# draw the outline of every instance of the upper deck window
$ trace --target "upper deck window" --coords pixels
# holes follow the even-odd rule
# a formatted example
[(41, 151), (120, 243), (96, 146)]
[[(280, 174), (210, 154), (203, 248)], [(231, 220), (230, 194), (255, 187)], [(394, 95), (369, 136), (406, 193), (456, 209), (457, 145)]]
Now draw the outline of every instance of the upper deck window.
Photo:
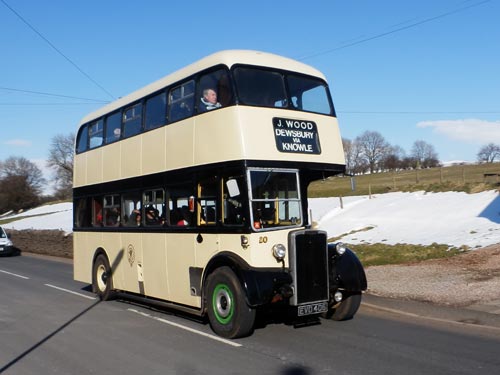
[(320, 113), (329, 115), (332, 114), (332, 105), (331, 107), (326, 85), (321, 80), (300, 76), (288, 75), (287, 80), (291, 102), (292, 107), (301, 110)]
[(238, 91), (239, 100), (241, 104), (269, 107), (283, 107), (287, 99), (283, 77), (281, 73), (252, 68), (246, 68), (240, 67), (235, 69), (234, 75)]
[(102, 145), (103, 143), (103, 122), (104, 121), (100, 120), (90, 124), (89, 129), (89, 135), (90, 139), (89, 146), (90, 148), (94, 148)]
[(145, 129), (147, 130), (156, 128), (165, 124), (166, 122), (166, 94), (163, 92), (150, 98), (146, 101), (145, 118)]
[(267, 70), (251, 67), (238, 67), (234, 69), (234, 76), (240, 104), (257, 106), (292, 109), (303, 111), (320, 113), (322, 114), (333, 115), (334, 113), (329, 96), (328, 89), (325, 82), (320, 79), (286, 72), (282, 72)]
[(119, 112), (114, 113), (114, 114), (107, 116), (106, 123), (106, 143), (111, 143), (116, 141), (120, 139), (121, 133), (121, 113)]
[(123, 113), (123, 137), (129, 137), (140, 133), (142, 125), (142, 105), (140, 103), (125, 109)]
[(192, 80), (171, 89), (169, 93), (169, 122), (173, 122), (189, 117), (193, 115), (194, 105), (194, 94), (195, 84), (193, 80)]

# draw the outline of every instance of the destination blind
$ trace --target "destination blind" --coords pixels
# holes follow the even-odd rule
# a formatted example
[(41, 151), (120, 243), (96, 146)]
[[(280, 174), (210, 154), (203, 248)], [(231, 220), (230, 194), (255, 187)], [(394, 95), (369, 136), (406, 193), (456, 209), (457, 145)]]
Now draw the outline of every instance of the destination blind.
[(321, 154), (321, 149), (317, 127), (315, 122), (274, 117), (273, 120), (273, 125), (275, 138), (277, 149), (281, 152), (297, 153), (316, 154)]

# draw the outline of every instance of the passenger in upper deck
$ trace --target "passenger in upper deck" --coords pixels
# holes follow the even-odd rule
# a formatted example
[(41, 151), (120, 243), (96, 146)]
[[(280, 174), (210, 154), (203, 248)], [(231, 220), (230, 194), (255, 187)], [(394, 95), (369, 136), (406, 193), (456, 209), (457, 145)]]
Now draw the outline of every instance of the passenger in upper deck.
[(205, 112), (211, 110), (216, 109), (221, 107), (221, 105), (217, 100), (217, 94), (215, 90), (211, 88), (206, 88), (208, 89), (203, 90), (203, 97), (200, 99), (201, 103), (199, 106), (199, 112)]

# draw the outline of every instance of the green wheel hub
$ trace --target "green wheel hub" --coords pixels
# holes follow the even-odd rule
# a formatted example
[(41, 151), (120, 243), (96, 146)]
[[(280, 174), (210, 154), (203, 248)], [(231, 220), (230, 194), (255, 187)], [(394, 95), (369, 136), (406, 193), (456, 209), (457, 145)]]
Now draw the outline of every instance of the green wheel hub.
[(233, 293), (227, 285), (223, 284), (217, 284), (214, 290), (212, 301), (212, 305), (215, 316), (218, 322), (224, 325), (230, 323), (233, 317), (234, 313), (234, 300)]

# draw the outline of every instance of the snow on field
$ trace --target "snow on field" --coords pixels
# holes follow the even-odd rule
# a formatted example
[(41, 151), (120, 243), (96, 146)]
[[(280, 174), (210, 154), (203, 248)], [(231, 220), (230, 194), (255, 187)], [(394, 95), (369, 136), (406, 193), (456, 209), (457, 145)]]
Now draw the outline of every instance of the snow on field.
[[(406, 193), (401, 192), (375, 195), (370, 200), (368, 196), (349, 197), (343, 198), (344, 209), (340, 209), (340, 198), (322, 198), (310, 199), (309, 204), (313, 219), (318, 222), (319, 228), (327, 231), (329, 237), (337, 237), (343, 235), (341, 240), (350, 243), (381, 243), (393, 244), (400, 243), (421, 244), (425, 245), (435, 243), (457, 246), (465, 245), (474, 248), (500, 243), (500, 195), (492, 190), (475, 194), (453, 192), (437, 193), (426, 193), (422, 192)], [(41, 207), (13, 216), (20, 219), (3, 226), (8, 229), (58, 229), (68, 232), (72, 232), (72, 203), (61, 203)]]
[(72, 203), (57, 203), (59, 204), (46, 205), (11, 216), (7, 218), (18, 218), (20, 219), (3, 225), (4, 228), (9, 229), (23, 230), (28, 229), (45, 229), (49, 230), (53, 229), (57, 230), (61, 230), (67, 233), (72, 232)]
[(341, 241), (354, 244), (359, 243), (385, 243), (390, 244), (403, 243), (428, 245), (433, 243), (446, 244), (457, 246), (465, 245), (474, 248), (500, 243), (500, 196), (494, 190), (473, 194), (455, 192), (433, 193), (418, 192), (408, 193), (398, 192), (372, 196), (348, 197), (343, 199), (344, 210), (340, 208), (340, 198), (319, 198), (310, 200), (310, 207), (314, 220), (318, 222), (319, 228), (327, 231), (330, 238), (343, 235)]

